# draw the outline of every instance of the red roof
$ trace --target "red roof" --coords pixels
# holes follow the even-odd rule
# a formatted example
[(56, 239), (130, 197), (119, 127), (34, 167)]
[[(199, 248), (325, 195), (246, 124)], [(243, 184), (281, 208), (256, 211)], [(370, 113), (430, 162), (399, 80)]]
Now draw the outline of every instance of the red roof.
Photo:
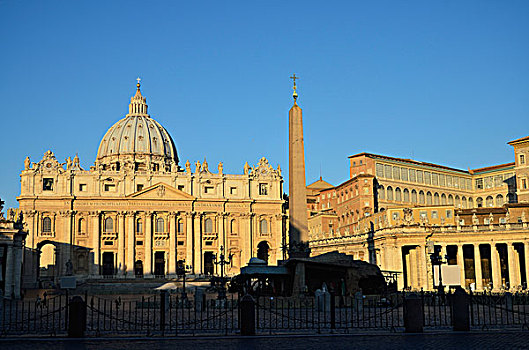
[(513, 141), (508, 142), (509, 145), (514, 145), (512, 144), (520, 143), (524, 141), (528, 141), (529, 140), (529, 136), (527, 136), (522, 138), (521, 138), (513, 140)]
[(516, 164), (513, 162), (509, 163), (508, 163), (497, 165), (486, 167), (474, 169), (469, 170), (471, 174), (473, 174), (487, 171), (496, 170), (503, 168), (507, 168), (508, 167), (513, 166)]

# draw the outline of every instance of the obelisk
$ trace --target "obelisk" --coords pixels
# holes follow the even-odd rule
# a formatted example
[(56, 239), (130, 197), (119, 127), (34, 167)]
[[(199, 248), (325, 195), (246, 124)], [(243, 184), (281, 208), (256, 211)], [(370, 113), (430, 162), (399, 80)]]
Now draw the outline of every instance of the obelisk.
[(294, 82), (293, 91), (294, 104), (289, 112), (289, 258), (305, 258), (310, 256), (310, 250), (308, 244), (308, 225), (307, 210), (306, 187), (305, 169), (304, 146), (302, 118), (302, 110), (297, 104), (297, 92), (296, 79), (298, 79), (295, 74), (291, 78)]

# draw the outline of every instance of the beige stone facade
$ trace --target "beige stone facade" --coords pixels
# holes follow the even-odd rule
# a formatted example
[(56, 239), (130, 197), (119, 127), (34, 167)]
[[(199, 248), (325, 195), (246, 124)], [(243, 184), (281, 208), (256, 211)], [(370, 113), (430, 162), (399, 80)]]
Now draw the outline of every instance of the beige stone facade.
[(27, 158), (21, 176), (21, 192), (18, 199), (28, 231), (27, 246), (41, 250), (41, 271), (43, 275), (56, 277), (71, 273), (79, 276), (148, 277), (156, 275), (174, 277), (180, 260), (185, 260), (195, 274), (212, 274), (216, 272), (214, 257), (223, 245), (228, 254), (233, 254), (232, 264), (226, 268), (228, 274), (235, 273), (253, 256), (259, 256), (273, 263), (282, 258), (281, 248), (285, 232), (283, 181), (279, 167), (275, 170), (264, 157), (254, 166), (244, 165), (242, 174), (224, 174), (222, 162), (212, 170), (206, 160), (191, 165), (188, 160), (181, 169), (174, 142), (167, 131), (147, 114), (147, 105), (139, 86), (129, 105), (129, 113), (110, 128), (101, 141), (94, 166), (87, 170), (81, 168), (78, 156), (60, 163), (51, 151), (46, 152), (39, 162), (33, 163)]
[(433, 289), (435, 272), (430, 259), (432, 253), (441, 254), (443, 261), (441, 275), (446, 274), (445, 285), (459, 285), (477, 290), (490, 289), (518, 289), (527, 287), (529, 276), (529, 198), (527, 188), (527, 178), (529, 171), (526, 161), (526, 155), (529, 150), (529, 137), (510, 142), (515, 151), (515, 162), (466, 171), (424, 162), (365, 153), (350, 156), (350, 179), (335, 187), (322, 186), (321, 190), (314, 191), (310, 205), (309, 229), (312, 253), (317, 254), (334, 250), (354, 255), (358, 259), (374, 262), (383, 270), (398, 274), (398, 289)]

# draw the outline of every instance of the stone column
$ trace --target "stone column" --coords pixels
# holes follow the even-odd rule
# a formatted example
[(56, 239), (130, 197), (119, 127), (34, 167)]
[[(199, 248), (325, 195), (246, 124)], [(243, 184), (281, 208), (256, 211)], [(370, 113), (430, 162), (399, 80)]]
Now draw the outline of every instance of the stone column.
[(127, 246), (126, 249), (126, 274), (129, 278), (134, 276), (135, 250), (135, 243), (136, 239), (135, 238), (136, 232), (135, 221), (135, 211), (130, 211), (126, 213), (128, 222), (126, 233)]
[(426, 248), (424, 245), (420, 245), (416, 248), (417, 250), (417, 255), (418, 277), (418, 289), (422, 288), (427, 289), (428, 287), (428, 281), (427, 283), (428, 278), (427, 259)]
[(457, 260), (460, 271), (460, 286), (463, 288), (467, 288), (466, 284), (465, 265), (464, 260), (463, 245), (461, 244), (457, 246)]
[(13, 294), (16, 299), (20, 299), (20, 294), (22, 274), (22, 262), (23, 260), (22, 255), (23, 253), (22, 248), (23, 250), (22, 238), (18, 234), (12, 238), (14, 238), (13, 247), (13, 267), (12, 271), (13, 275)]
[(28, 238), (27, 246), (30, 248), (35, 248), (35, 244), (36, 230), (35, 222), (36, 218), (35, 212), (34, 210), (30, 210), (25, 213), (27, 219), (25, 220), (28, 225), (28, 233), (27, 240)]
[(202, 263), (203, 265), (202, 252), (202, 224), (204, 213), (196, 213), (194, 217), (194, 225), (193, 230), (194, 228), (193, 255), (192, 263), (193, 265), (193, 273), (203, 273), (203, 268)]
[(116, 268), (117, 266), (117, 275), (122, 277), (124, 270), (124, 266), (125, 262), (124, 257), (125, 237), (125, 213), (120, 211), (117, 215), (117, 236), (118, 242)]
[(5, 297), (10, 298), (13, 296), (14, 288), (13, 272), (14, 268), (14, 261), (13, 246), (10, 244), (6, 246), (6, 262), (4, 286), (5, 292)]
[(227, 213), (223, 212), (218, 215), (219, 225), (219, 230), (218, 232), (220, 241), (222, 246), (224, 246), (224, 248), (226, 248), (226, 244), (225, 221), (225, 215), (226, 217)]
[(499, 254), (496, 248), (496, 244), (495, 243), (491, 243), (491, 259), (493, 283), (493, 289), (498, 291), (501, 287), (501, 274), (500, 265)]
[(193, 258), (194, 235), (193, 234), (193, 213), (187, 213), (185, 214), (186, 224), (186, 255), (185, 261), (186, 259), (186, 265), (191, 265), (192, 267), (192, 273), (194, 273), (195, 269)]
[(409, 286), (413, 289), (417, 289), (418, 287), (418, 269), (419, 267), (417, 263), (418, 263), (418, 258), (417, 253), (418, 247), (409, 250), (409, 277), (408, 275)]
[(99, 275), (100, 273), (100, 230), (101, 226), (100, 225), (100, 216), (99, 212), (93, 211), (89, 212), (90, 220), (91, 235), (92, 243), (93, 263), (91, 271), (92, 275)]
[(479, 244), (474, 244), (474, 254), (475, 272), (476, 286), (476, 290), (483, 290), (483, 282), (482, 271), (481, 256), (479, 246)]
[(176, 270), (177, 250), (176, 241), (177, 243), (176, 236), (176, 224), (175, 220), (176, 216), (176, 213), (172, 212), (168, 214), (169, 226), (169, 245), (168, 260), (169, 258), (168, 267), (168, 274), (172, 276), (176, 276)]
[(516, 252), (513, 244), (511, 243), (507, 243), (508, 258), (509, 278), (509, 286), (510, 288), (514, 288), (520, 285), (520, 276), (518, 264), (517, 259), (517, 252)]
[(145, 238), (144, 255), (145, 259), (144, 264), (144, 277), (148, 277), (152, 276), (152, 258), (153, 254), (152, 247), (152, 222), (153, 212), (147, 212), (145, 216)]

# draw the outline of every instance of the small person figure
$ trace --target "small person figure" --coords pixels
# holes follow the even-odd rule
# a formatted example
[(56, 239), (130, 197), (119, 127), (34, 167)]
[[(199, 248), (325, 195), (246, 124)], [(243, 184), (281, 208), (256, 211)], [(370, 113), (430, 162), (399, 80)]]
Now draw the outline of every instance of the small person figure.
[(219, 161), (218, 170), (219, 175), (222, 175), (223, 173), (223, 164), (224, 163), (220, 162)]
[(31, 165), (30, 159), (28, 155), (25, 159), (24, 163), (25, 169), (25, 170), (29, 170)]

